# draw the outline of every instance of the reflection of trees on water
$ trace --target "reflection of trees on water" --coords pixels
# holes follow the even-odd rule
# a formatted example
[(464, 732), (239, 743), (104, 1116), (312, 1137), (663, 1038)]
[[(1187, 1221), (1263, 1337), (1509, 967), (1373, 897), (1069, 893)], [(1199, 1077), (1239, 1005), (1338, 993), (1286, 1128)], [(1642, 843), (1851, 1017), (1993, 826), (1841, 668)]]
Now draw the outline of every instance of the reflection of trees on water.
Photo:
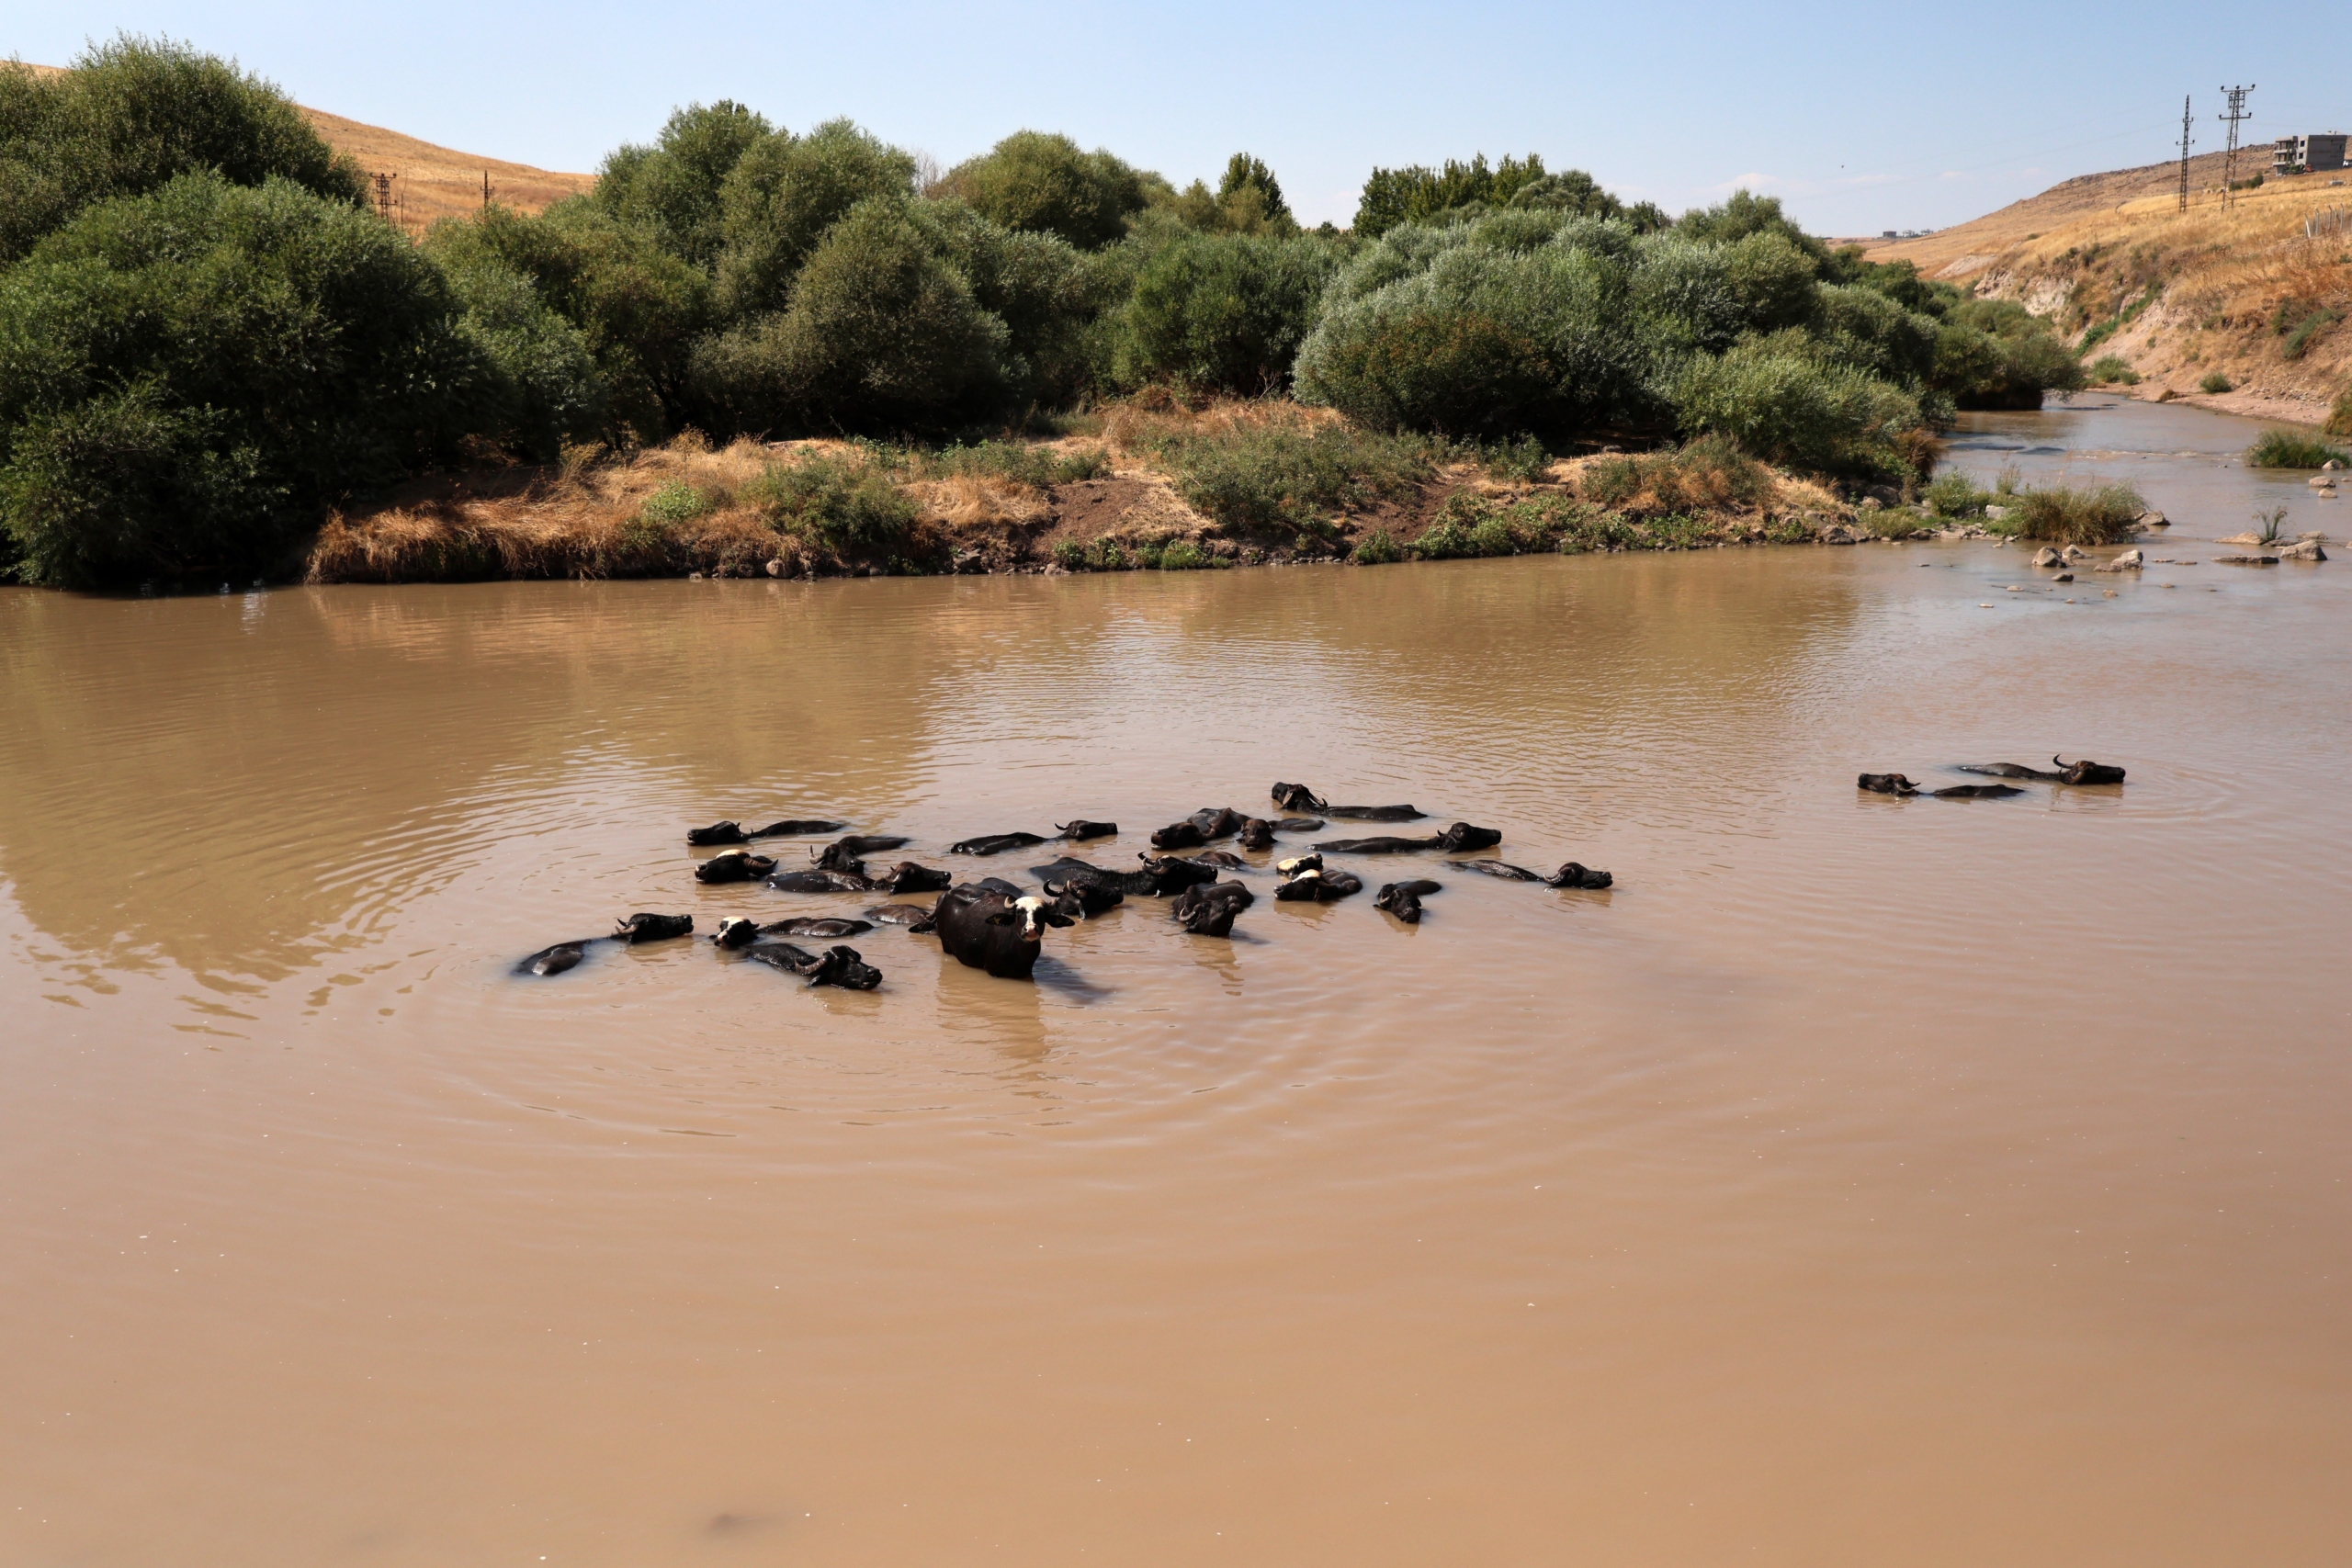
[[(842, 589), (887, 585), (547, 583), (291, 591), (258, 596), (121, 602), (17, 592), (0, 598), (0, 638), (12, 652), (0, 677), (0, 866), (31, 923), (74, 948), (127, 968), (165, 960), (201, 974), (274, 979), (318, 956), (380, 935), (398, 908), (481, 863), (508, 836), (531, 835), (542, 854), (570, 854), (647, 812), (655, 838), (671, 846), (694, 813), (830, 807), (886, 816), (896, 802), (923, 711), (935, 647), (877, 620)], [(811, 615), (811, 598), (830, 593), (846, 605)]]
[(26, 593), (0, 596), (0, 867), (30, 922), (82, 956), (127, 969), (170, 962), (232, 991), (382, 939), (406, 907), (468, 876), (508, 887), (549, 856), (686, 869), (675, 835), (707, 816), (835, 811), (865, 826), (926, 820), (948, 835), (1042, 824), (1057, 809), (1184, 812), (1205, 803), (1256, 808), (1277, 774), (1350, 793), (1390, 781), (1430, 810), (1466, 809), (1447, 782), (1479, 779), (1491, 804), (1627, 776), (1629, 752), (1687, 754), (1734, 726), (1763, 730), (1804, 651), (1851, 626), (1858, 591), (1815, 552), (1751, 552), (1410, 568), (823, 583), (545, 583), (301, 590), (256, 596), (124, 602)]

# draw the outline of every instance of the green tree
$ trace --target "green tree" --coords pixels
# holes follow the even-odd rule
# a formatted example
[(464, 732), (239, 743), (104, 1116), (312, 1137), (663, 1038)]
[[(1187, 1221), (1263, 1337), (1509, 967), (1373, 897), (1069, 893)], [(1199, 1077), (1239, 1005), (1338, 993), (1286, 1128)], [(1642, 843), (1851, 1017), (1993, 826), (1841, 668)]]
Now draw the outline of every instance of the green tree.
[(182, 175), (203, 169), (237, 185), (254, 186), (272, 177), (286, 179), (322, 197), (356, 205), (365, 189), (357, 167), (332, 152), (294, 103), (274, 85), (180, 43), (126, 35), (84, 51), (65, 74), (42, 78), (22, 64), (0, 62), (0, 263), (15, 260), (91, 203), (152, 191)]
[(92, 206), (0, 278), (0, 525), (15, 544), (27, 581), (93, 588), (153, 577), (243, 576), (277, 570), (324, 508), (357, 490), (385, 484), (451, 452), (457, 437), (496, 420), (497, 384), (438, 270), (373, 213), (322, 198), (282, 178), (243, 188), (209, 173), (182, 175), (152, 193)]
[(624, 145), (606, 157), (592, 198), (626, 226), (647, 234), (666, 250), (706, 270), (712, 266), (724, 242), (722, 189), (736, 164), (751, 147), (775, 132), (765, 118), (729, 99), (710, 106), (694, 105), (673, 112), (653, 146)]
[(1022, 130), (1002, 140), (989, 152), (958, 165), (945, 177), (936, 194), (959, 197), (985, 217), (1005, 228), (1055, 233), (1083, 251), (1099, 249), (1123, 237), (1127, 218), (1146, 207), (1145, 179), (1136, 170), (1102, 150), (1085, 153), (1066, 135)]

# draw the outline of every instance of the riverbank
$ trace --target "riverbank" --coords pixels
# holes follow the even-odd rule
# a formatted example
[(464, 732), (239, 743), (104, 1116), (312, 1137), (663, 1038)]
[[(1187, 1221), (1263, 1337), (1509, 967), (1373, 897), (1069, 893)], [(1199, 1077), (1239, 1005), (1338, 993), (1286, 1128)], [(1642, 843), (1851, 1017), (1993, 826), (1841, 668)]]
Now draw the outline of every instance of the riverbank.
[(299, 575), (314, 584), (581, 577), (898, 575), (1195, 569), (1347, 559), (1362, 564), (1557, 551), (1661, 550), (1910, 536), (1939, 528), (1884, 485), (1847, 491), (1750, 460), (1720, 442), (1644, 455), (1605, 447), (1556, 458), (1530, 445), (1482, 448), (1424, 437), (1372, 435), (1289, 401), (1221, 402), (1191, 409), (1162, 399), (1069, 419), (1061, 435), (926, 450), (847, 441), (735, 442), (718, 448), (693, 434), (624, 455), (573, 449), (560, 465), (479, 470), (417, 481), (374, 507), (333, 516), (306, 552)]

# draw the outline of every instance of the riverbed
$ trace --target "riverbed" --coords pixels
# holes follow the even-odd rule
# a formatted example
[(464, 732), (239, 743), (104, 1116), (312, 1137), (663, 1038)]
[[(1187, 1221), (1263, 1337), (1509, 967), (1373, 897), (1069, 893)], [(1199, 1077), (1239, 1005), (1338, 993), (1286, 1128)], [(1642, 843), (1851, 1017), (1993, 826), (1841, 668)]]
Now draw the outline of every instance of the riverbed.
[[(145, 601), (0, 594), (0, 1561), (83, 1564), (1246, 1563), (2307, 1564), (2352, 1554), (2352, 1017), (2351, 562), (2245, 570), (2210, 561), (2275, 486), (2301, 527), (2335, 529), (2298, 480), (2247, 474), (2214, 415), (2098, 400), (2041, 415), (1973, 416), (1955, 445), (1962, 468), (2130, 477), (2176, 525), (2146, 550), (2186, 563), (2061, 584), (1988, 541), (1069, 578), (357, 586)], [(1149, 829), (1208, 805), (1263, 812), (1274, 780), (1503, 828), (1505, 859), (1609, 868), (1613, 889), (1574, 893), (1452, 874), (1432, 855), (1359, 871), (1442, 879), (1418, 928), (1351, 901), (1277, 906), (1262, 854), (1233, 941), (1185, 936), (1148, 899), (1049, 937), (1035, 985), (991, 980), (896, 927), (849, 939), (886, 976), (874, 993), (811, 989), (695, 941), (614, 948), (547, 980), (512, 975), (517, 956), (635, 911), (852, 915), (878, 898), (696, 886), (687, 826), (819, 813), (913, 838), (913, 859), (1020, 878), (1052, 851), (960, 863), (952, 840), (1094, 817), (1122, 825), (1090, 857), (1131, 865)], [(2119, 762), (2128, 784), (1967, 802), (1858, 795), (1860, 770), (1958, 784), (1957, 762)]]

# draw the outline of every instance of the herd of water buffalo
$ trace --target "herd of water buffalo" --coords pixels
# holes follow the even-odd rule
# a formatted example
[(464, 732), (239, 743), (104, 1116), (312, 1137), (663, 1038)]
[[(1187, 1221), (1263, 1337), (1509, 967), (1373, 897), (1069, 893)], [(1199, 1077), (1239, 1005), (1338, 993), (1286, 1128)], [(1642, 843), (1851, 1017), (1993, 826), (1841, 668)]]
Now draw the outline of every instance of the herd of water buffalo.
[[(731, 819), (687, 832), (688, 845), (721, 849), (694, 874), (705, 885), (754, 882), (790, 893), (942, 893), (932, 908), (895, 901), (867, 908), (862, 919), (804, 917), (763, 923), (741, 918), (724, 918), (711, 939), (719, 947), (818, 984), (872, 990), (882, 976), (854, 948), (838, 944), (815, 953), (787, 939), (838, 939), (894, 923), (917, 935), (936, 935), (946, 954), (1000, 978), (1030, 979), (1047, 930), (1097, 916), (1130, 898), (1166, 898), (1172, 923), (1195, 936), (1228, 938), (1238, 916), (1258, 898), (1249, 885), (1223, 874), (1253, 869), (1238, 855), (1209, 846), (1227, 839), (1254, 852), (1272, 850), (1279, 840), (1320, 832), (1329, 818), (1381, 822), (1409, 822), (1426, 816), (1413, 806), (1334, 807), (1303, 785), (1276, 783), (1271, 798), (1283, 816), (1249, 817), (1231, 807), (1208, 807), (1155, 831), (1136, 870), (1114, 869), (1067, 854), (1032, 869), (1037, 891), (990, 875), (968, 881), (909, 860), (881, 867), (866, 859), (910, 842), (897, 835), (850, 835), (810, 851), (808, 866), (786, 868), (749, 848), (754, 840), (833, 834), (847, 825), (835, 820), (786, 819), (751, 829)], [(1318, 840), (1304, 852), (1273, 862), (1276, 901), (1329, 903), (1363, 891), (1363, 878), (1326, 863), (1326, 856), (1376, 855), (1433, 850), (1448, 855), (1472, 855), (1500, 843), (1501, 831), (1456, 820), (1434, 835)], [(639, 913), (619, 921), (612, 936), (558, 942), (519, 961), (516, 973), (551, 976), (578, 965), (595, 941), (632, 943), (685, 937), (694, 931), (693, 916)], [(949, 846), (948, 854), (986, 857), (1055, 841), (1080, 843), (1117, 834), (1116, 823), (1081, 819), (1059, 825), (1055, 833), (1005, 832), (966, 839)], [(1568, 889), (1607, 889), (1612, 875), (1570, 861), (1549, 875), (1493, 858), (1449, 860), (1454, 870)], [(1442, 889), (1438, 880), (1416, 878), (1381, 885), (1373, 906), (1408, 925), (1420, 922), (1423, 899)]]

